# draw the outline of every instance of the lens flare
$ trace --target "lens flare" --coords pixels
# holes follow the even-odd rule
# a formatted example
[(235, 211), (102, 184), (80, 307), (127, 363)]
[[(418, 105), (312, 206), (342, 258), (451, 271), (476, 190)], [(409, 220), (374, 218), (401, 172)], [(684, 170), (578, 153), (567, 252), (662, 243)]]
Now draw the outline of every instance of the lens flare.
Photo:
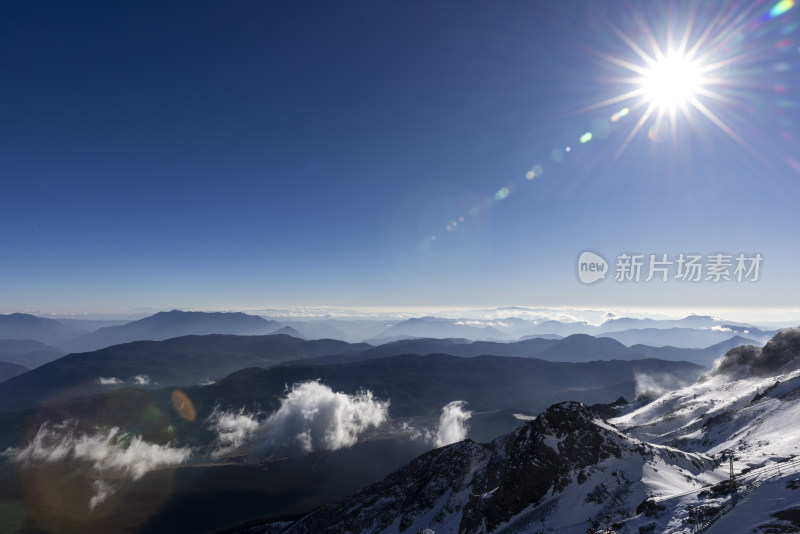
[(777, 17), (785, 13), (795, 6), (795, 0), (781, 0), (770, 9), (769, 16), (773, 18)]
[(650, 128), (648, 133), (648, 137), (651, 141), (656, 143), (665, 141), (669, 136), (669, 124), (664, 118), (655, 122)]
[(611, 122), (616, 122), (620, 120), (622, 118), (628, 115), (630, 111), (629, 108), (626, 107), (615, 113), (610, 118)]
[(192, 422), (196, 420), (196, 411), (189, 397), (182, 391), (175, 389), (171, 395), (172, 406), (179, 416), (187, 421)]

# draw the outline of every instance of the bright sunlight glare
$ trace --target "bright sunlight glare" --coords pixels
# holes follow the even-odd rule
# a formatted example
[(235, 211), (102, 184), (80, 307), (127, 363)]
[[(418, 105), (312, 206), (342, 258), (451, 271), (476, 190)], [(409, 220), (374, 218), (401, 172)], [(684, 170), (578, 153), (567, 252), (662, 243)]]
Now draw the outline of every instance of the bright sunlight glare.
[[(782, 0), (766, 13), (762, 4), (754, 3), (742, 12), (719, 11), (697, 4), (684, 10), (652, 12), (664, 16), (649, 20), (642, 16), (624, 28), (608, 18), (605, 22), (627, 47), (615, 53), (593, 51), (615, 70), (613, 80), (622, 84), (622, 91), (585, 108), (586, 110), (613, 105), (623, 105), (626, 112), (637, 118), (613, 159), (619, 157), (640, 131), (660, 131), (661, 135), (647, 135), (654, 142), (670, 138), (676, 141), (680, 122), (686, 122), (691, 129), (701, 128), (704, 118), (754, 156), (759, 157), (732, 126), (737, 108), (741, 109), (759, 95), (753, 90), (761, 81), (752, 78), (754, 72), (751, 66), (758, 62), (765, 44), (748, 47), (744, 46), (743, 35), (752, 33), (773, 18), (779, 17), (793, 7), (794, 0)], [(766, 28), (758, 34), (764, 40), (769, 34)]]
[(644, 97), (662, 110), (673, 109), (690, 101), (697, 93), (703, 84), (703, 79), (699, 68), (685, 56), (677, 55), (671, 55), (653, 64), (642, 77), (641, 82)]

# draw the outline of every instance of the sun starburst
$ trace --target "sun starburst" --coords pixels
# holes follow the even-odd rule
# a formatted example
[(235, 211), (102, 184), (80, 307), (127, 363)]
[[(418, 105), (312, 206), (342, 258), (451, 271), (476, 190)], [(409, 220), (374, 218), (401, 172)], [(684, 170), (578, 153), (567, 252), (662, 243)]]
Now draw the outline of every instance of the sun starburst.
[[(746, 104), (738, 88), (752, 85), (752, 80), (744, 80), (744, 67), (757, 56), (757, 51), (743, 48), (741, 36), (758, 20), (756, 6), (742, 11), (729, 10), (721, 13), (698, 12), (699, 8), (681, 13), (663, 12), (649, 20), (642, 16), (634, 16), (634, 23), (623, 29), (612, 21), (607, 21), (609, 28), (625, 45), (619, 53), (611, 54), (594, 51), (619, 73), (612, 78), (623, 91), (591, 106), (596, 108), (613, 104), (625, 104), (624, 111), (638, 118), (617, 152), (618, 157), (642, 130), (648, 129), (653, 140), (653, 128), (666, 132), (657, 139), (669, 136), (676, 140), (680, 122), (696, 129), (704, 118), (745, 149), (751, 151), (731, 123), (731, 111)], [(721, 113), (723, 107), (727, 107), (729, 113)]]

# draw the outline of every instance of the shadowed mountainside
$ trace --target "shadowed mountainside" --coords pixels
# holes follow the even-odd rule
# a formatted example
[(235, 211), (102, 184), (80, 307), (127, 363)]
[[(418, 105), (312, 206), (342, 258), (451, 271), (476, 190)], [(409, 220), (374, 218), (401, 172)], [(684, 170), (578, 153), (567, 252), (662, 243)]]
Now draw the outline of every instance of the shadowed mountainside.
[[(308, 341), (284, 335), (260, 336), (238, 336), (213, 334), (206, 336), (188, 336), (162, 341), (142, 341), (113, 346), (92, 352), (71, 354), (0, 384), (0, 409), (9, 410), (26, 408), (41, 402), (56, 402), (77, 396), (95, 394), (131, 381), (133, 377), (147, 377), (137, 382), (165, 385), (190, 385), (221, 378), (239, 369), (256, 366), (269, 367), (281, 362), (369, 347), (333, 340)], [(106, 385), (98, 383), (101, 378), (106, 379)]]
[(3, 382), (14, 377), (23, 374), (29, 370), (25, 367), (17, 364), (5, 362), (0, 361), (0, 382)]
[(32, 369), (49, 362), (58, 359), (66, 354), (63, 350), (48, 346), (38, 341), (30, 340), (6, 339), (0, 341), (0, 361), (21, 365), (29, 369)]
[(0, 314), (0, 339), (19, 340), (34, 340), (45, 344), (58, 346), (66, 341), (82, 334), (83, 330), (68, 326), (56, 320), (23, 313)]

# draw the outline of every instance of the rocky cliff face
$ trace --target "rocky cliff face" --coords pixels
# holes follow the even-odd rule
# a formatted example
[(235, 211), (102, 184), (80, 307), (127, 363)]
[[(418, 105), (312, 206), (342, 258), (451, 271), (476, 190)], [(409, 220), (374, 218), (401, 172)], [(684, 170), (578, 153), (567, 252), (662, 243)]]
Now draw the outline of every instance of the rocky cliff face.
[(462, 442), (428, 452), (382, 480), (370, 486), (348, 499), (319, 509), (287, 528), (284, 532), (303, 533), (334, 532), (383, 532), (387, 531), (414, 532), (433, 523), (440, 523), (454, 515), (460, 514), (474, 484), (476, 474), (484, 472), (492, 459), (501, 454), (502, 443), (496, 442), (484, 446), (467, 440)]
[(476, 489), (490, 492), (485, 495), (472, 495), (464, 511), (459, 532), (490, 532), (529, 506), (540, 503), (549, 493), (558, 493), (568, 486), (581, 469), (598, 464), (612, 456), (619, 458), (623, 453), (624, 441), (618, 433), (602, 423), (595, 414), (581, 404), (568, 402), (554, 405), (538, 418), (508, 437), (505, 444), (505, 456), (493, 469), (482, 472), (483, 477), (476, 477)]

